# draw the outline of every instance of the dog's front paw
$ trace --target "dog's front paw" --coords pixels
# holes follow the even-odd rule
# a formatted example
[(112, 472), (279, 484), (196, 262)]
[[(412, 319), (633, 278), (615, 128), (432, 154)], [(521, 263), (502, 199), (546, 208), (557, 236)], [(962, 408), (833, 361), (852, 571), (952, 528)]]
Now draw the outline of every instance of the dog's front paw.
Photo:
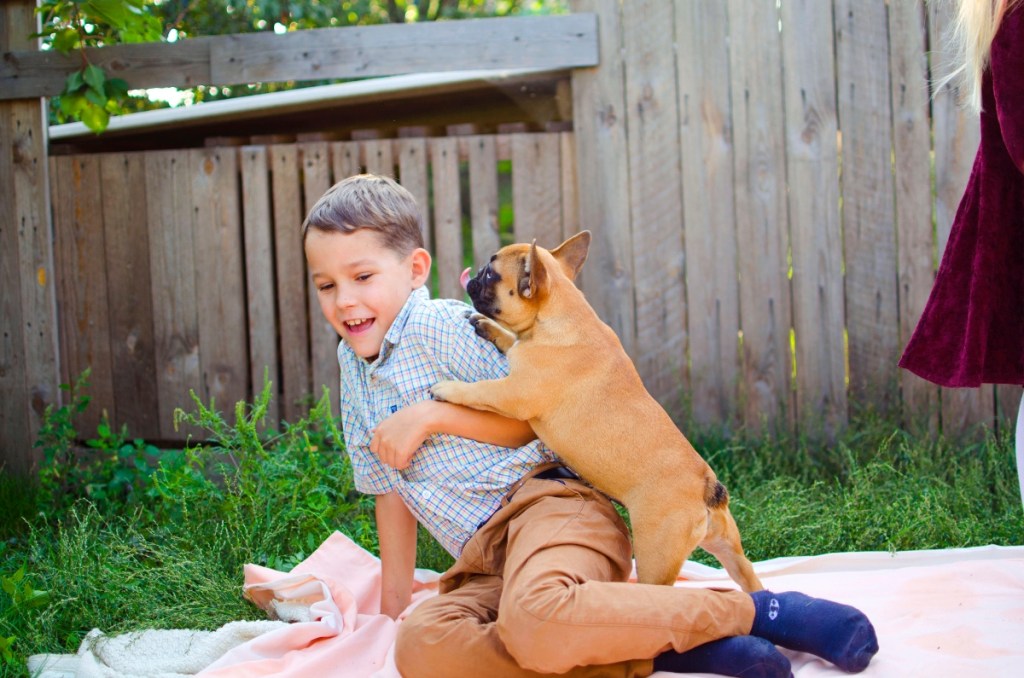
[(514, 337), (505, 329), (492, 319), (479, 313), (474, 313), (469, 319), (477, 335), (494, 344), (504, 353), (514, 341)]
[(456, 402), (458, 388), (461, 388), (461, 383), (456, 381), (442, 381), (433, 385), (430, 390), (433, 397), (436, 400), (447, 402)]

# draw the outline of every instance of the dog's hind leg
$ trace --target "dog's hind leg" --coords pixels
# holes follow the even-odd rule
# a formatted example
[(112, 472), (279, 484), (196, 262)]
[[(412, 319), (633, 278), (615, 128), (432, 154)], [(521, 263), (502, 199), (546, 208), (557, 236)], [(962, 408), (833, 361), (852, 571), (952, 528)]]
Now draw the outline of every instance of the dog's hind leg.
[(762, 590), (764, 588), (744, 553), (738, 528), (728, 508), (727, 501), (716, 506), (709, 509), (707, 534), (700, 544), (702, 548), (712, 554), (723, 566), (733, 580), (737, 582), (746, 593)]
[(678, 509), (667, 515), (650, 514), (642, 509), (637, 510), (630, 508), (638, 580), (640, 583), (670, 585), (676, 581), (682, 564), (704, 537), (706, 529), (703, 506), (696, 510)]

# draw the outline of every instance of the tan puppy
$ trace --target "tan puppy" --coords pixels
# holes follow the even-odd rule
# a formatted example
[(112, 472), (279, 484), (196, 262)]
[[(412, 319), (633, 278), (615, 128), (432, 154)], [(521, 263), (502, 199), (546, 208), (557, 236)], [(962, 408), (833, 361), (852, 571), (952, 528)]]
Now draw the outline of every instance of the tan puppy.
[(551, 251), (533, 245), (515, 244), (502, 248), (466, 287), (478, 313), (471, 318), (478, 334), (493, 342), (509, 358), (510, 372), (507, 378), (470, 383), (447, 381), (436, 384), (432, 390), (439, 399), (528, 421), (541, 439), (587, 481), (624, 504), (630, 513), (639, 581), (644, 583), (673, 584), (684, 560), (698, 544), (714, 555), (745, 592), (763, 589), (742, 549), (739, 532), (728, 508), (728, 493), (709, 467), (648, 392), (614, 332), (600, 320), (573, 282), (586, 259), (591, 235), (585, 230)]

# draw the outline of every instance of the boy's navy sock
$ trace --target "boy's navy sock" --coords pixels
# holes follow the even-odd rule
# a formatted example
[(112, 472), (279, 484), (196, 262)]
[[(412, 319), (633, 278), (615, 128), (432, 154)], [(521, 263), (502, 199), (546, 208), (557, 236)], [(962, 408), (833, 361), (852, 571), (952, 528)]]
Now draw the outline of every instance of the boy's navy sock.
[(671, 651), (663, 653), (654, 659), (654, 669), (682, 673), (712, 673), (739, 678), (792, 678), (791, 662), (775, 648), (770, 641), (752, 636), (734, 636), (710, 642), (682, 653)]
[(814, 654), (829, 661), (847, 672), (859, 672), (865, 669), (878, 649), (876, 634), (870, 622), (862, 612), (850, 606), (812, 597), (796, 592), (775, 593), (764, 590), (752, 594), (756, 611), (751, 634), (790, 649)]

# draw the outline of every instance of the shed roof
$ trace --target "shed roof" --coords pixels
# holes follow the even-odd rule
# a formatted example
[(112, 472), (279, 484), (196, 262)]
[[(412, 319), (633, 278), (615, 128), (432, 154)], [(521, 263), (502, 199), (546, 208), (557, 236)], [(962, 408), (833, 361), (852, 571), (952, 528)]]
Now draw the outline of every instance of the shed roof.
[(143, 112), (113, 117), (105, 133), (96, 135), (80, 122), (50, 126), (51, 153), (119, 151), (200, 146), (216, 143), (239, 143), (310, 138), (351, 138), (352, 134), (407, 135), (455, 125), (469, 125), (484, 131), (512, 123), (538, 128), (571, 121), (570, 71), (529, 69), (510, 71), (467, 71), (394, 76), (319, 86)]

